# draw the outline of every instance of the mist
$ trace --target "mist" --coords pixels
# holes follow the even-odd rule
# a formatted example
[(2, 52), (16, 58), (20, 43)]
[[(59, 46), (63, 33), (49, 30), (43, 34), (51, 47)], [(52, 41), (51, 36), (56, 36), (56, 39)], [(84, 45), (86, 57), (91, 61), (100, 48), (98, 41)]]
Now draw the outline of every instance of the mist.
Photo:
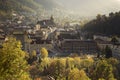
[(70, 10), (77, 14), (79, 14), (85, 16), (91, 16), (99, 14), (107, 14), (111, 12), (115, 12), (120, 10), (120, 0), (59, 0), (55, 1), (57, 2), (66, 9)]

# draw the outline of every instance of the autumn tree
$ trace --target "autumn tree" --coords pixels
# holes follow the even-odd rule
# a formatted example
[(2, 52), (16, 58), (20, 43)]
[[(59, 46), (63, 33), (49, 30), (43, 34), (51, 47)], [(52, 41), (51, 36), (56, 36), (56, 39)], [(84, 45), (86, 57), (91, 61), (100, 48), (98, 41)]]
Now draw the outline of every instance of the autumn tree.
[(82, 70), (83, 68), (87, 70), (88, 68), (89, 70), (89, 66), (90, 68), (93, 64), (94, 60), (91, 58), (82, 60), (81, 59), (80, 66)]
[(35, 50), (33, 50), (31, 55), (29, 56), (34, 59), (35, 59), (37, 55)]
[(85, 70), (80, 70), (76, 68), (74, 68), (74, 69), (70, 71), (69, 75), (69, 79), (67, 80), (91, 80), (89, 78), (84, 71)]
[(25, 59), (25, 55), (26, 55), (24, 51), (21, 50), (21, 48), (22, 46), (20, 41), (18, 41), (14, 38), (8, 38), (8, 41), (7, 41), (2, 45), (3, 47), (4, 48), (0, 49), (0, 80), (31, 80), (28, 73), (28, 67), (27, 63)]
[(44, 70), (44, 73), (47, 73), (46, 70), (50, 65), (50, 61), (51, 62), (49, 58), (44, 58), (43, 60), (42, 58), (40, 65), (39, 64), (39, 69), (42, 73)]
[(45, 58), (48, 57), (48, 52), (46, 48), (41, 48), (40, 52), (41, 54), (41, 58)]
[(29, 54), (30, 57), (28, 59), (28, 63), (30, 64), (34, 63), (37, 59), (37, 55), (35, 50), (34, 49), (30, 55)]
[(99, 80), (97, 79), (102, 80), (115, 80), (113, 73), (113, 68), (111, 64), (110, 64), (105, 60), (99, 60), (95, 65), (95, 71), (94, 69), (92, 74), (91, 72), (91, 79), (94, 80)]
[[(66, 58), (66, 65), (65, 74), (66, 80), (68, 80), (68, 77), (71, 69), (73, 69), (75, 65), (77, 65), (77, 63), (75, 64), (74, 60), (75, 61), (73, 58), (68, 58), (70, 57)], [(76, 57), (76, 62), (78, 61), (79, 64), (79, 59), (77, 58)]]
[(36, 52), (37, 51), (33, 50), (31, 55), (32, 57), (36, 56)]
[(65, 78), (65, 59), (57, 59), (53, 60), (48, 69), (49, 70), (49, 74), (54, 77), (55, 80), (61, 80)]
[(118, 60), (115, 58), (108, 58), (110, 59), (106, 59), (109, 65), (110, 64), (111, 64), (113, 68), (113, 71), (115, 78), (119, 79), (119, 73), (120, 75), (119, 66), (119, 60)]

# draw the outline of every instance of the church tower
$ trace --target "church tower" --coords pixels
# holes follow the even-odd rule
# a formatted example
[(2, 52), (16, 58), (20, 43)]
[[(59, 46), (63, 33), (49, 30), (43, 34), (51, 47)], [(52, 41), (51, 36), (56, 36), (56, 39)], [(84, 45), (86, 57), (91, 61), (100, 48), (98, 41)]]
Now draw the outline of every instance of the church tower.
[(54, 22), (53, 14), (52, 16), (51, 14), (50, 20)]

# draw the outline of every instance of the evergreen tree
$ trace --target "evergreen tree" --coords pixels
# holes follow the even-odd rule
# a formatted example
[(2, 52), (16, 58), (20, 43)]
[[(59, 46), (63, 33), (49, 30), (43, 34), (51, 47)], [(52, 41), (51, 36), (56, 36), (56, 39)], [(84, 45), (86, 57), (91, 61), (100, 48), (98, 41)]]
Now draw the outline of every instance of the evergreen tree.
[(105, 57), (108, 58), (112, 57), (112, 51), (110, 47), (106, 46), (105, 51)]
[(117, 37), (113, 36), (115, 37), (112, 37), (111, 42), (115, 43), (114, 44), (118, 42), (118, 41)]

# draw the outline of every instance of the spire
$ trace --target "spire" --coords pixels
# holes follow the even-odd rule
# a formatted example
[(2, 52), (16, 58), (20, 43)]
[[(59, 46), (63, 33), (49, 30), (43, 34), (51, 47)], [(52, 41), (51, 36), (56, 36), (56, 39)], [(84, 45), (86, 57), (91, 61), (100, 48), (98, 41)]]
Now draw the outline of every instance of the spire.
[(54, 21), (53, 15), (51, 15), (50, 20), (53, 21)]

